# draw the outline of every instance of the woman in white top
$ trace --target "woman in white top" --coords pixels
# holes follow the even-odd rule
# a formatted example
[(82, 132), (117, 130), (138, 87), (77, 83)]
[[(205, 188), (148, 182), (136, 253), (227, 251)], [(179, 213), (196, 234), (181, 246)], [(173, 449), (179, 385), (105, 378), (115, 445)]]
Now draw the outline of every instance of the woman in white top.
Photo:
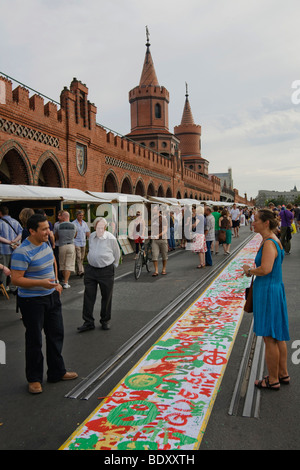
[(196, 267), (199, 269), (205, 267), (205, 254), (207, 250), (206, 242), (204, 232), (204, 209), (201, 205), (196, 208), (191, 209), (193, 213), (192, 224), (192, 228), (195, 234), (193, 239), (192, 252), (198, 253), (199, 257), (199, 262), (200, 264)]

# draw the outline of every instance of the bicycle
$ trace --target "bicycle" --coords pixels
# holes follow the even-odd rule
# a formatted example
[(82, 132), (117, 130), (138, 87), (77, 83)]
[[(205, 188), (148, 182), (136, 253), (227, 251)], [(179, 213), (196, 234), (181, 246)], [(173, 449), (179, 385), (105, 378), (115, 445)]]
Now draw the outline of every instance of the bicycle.
[(141, 247), (135, 261), (134, 271), (134, 275), (136, 279), (136, 280), (140, 277), (142, 270), (143, 266), (147, 266), (146, 267), (147, 272), (150, 272), (150, 263), (152, 259), (151, 238), (150, 240), (146, 246)]

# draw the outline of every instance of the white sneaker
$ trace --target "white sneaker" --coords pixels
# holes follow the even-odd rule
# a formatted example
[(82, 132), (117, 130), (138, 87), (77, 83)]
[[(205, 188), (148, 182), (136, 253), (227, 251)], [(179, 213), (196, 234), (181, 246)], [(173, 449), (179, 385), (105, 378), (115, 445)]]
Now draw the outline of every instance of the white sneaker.
[(63, 286), (64, 290), (65, 289), (72, 287), (67, 283), (64, 283)]

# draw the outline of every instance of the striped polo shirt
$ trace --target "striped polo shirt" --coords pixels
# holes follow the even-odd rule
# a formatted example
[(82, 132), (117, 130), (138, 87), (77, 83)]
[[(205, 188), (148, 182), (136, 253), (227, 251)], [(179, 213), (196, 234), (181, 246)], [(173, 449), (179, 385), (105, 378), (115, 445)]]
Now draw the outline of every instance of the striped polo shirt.
[[(43, 242), (41, 245), (37, 246), (31, 243), (27, 237), (21, 245), (21, 246), (15, 249), (12, 255), (11, 268), (13, 270), (25, 271), (24, 277), (34, 279), (55, 279), (54, 266), (54, 260), (53, 251), (47, 243)], [(55, 289), (46, 289), (38, 286), (29, 288), (18, 287), (18, 295), (21, 297), (31, 297), (50, 295)]]

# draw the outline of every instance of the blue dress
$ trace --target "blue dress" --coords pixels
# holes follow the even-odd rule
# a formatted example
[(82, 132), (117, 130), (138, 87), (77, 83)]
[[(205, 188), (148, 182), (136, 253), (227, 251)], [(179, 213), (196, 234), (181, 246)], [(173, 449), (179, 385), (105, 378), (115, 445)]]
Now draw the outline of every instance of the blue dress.
[[(271, 337), (281, 341), (286, 341), (290, 340), (289, 333), (287, 307), (285, 291), (282, 279), (282, 264), (284, 256), (284, 251), (274, 239), (268, 239), (275, 243), (277, 249), (278, 255), (275, 260), (272, 271), (268, 275), (256, 277), (253, 284), (253, 303), (254, 325), (254, 331), (257, 336)], [(255, 259), (255, 263), (258, 268), (261, 264), (263, 245), (258, 252)]]

